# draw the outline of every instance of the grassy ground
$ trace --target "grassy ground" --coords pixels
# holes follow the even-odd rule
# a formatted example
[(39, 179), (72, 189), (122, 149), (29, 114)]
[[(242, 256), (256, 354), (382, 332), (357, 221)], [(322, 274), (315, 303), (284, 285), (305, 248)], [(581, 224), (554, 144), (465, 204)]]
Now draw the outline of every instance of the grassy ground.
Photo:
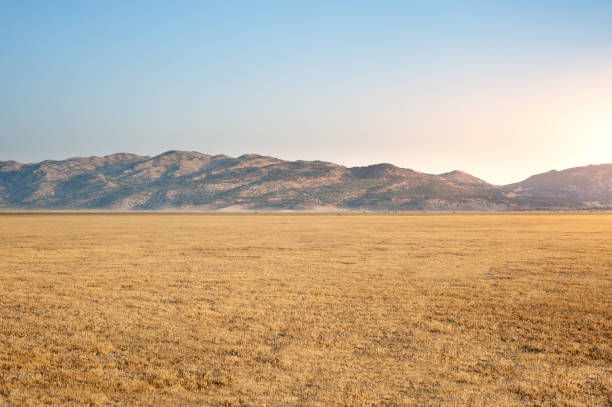
[(0, 215), (0, 405), (263, 405), (278, 406), (377, 405), (612, 406), (612, 215), (528, 214), (460, 215), (339, 215), (53, 214)]

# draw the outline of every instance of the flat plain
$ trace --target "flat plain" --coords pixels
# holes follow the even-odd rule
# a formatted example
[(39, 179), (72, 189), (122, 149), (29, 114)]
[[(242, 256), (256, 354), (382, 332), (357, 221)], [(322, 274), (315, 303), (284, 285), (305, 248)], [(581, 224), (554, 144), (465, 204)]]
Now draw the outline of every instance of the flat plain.
[(273, 214), (0, 214), (0, 406), (97, 405), (326, 406), (330, 405), (383, 406), (612, 406), (612, 214), (527, 213), (523, 214), (315, 215)]

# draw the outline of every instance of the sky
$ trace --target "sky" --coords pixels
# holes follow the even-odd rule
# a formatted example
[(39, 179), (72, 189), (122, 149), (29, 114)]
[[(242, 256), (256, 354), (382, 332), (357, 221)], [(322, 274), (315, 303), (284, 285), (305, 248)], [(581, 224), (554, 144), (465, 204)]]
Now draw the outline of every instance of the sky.
[(153, 156), (171, 149), (236, 156), (251, 152), (291, 160), (324, 160), (354, 167), (384, 162), (429, 173), (440, 173), (460, 169), (495, 184), (513, 183), (539, 172), (591, 164), (612, 163), (612, 1), (491, 1), (231, 1), (119, 1), (105, 0), (56, 1), (0, 0), (0, 160), (35, 161), (128, 152)]

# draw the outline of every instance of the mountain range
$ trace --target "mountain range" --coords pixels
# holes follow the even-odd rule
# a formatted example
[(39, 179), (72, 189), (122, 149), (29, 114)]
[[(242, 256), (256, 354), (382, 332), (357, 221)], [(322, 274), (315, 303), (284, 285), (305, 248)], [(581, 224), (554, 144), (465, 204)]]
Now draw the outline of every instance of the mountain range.
[(534, 175), (518, 183), (501, 186), (493, 185), (460, 170), (441, 174), (428, 174), (387, 164), (380, 164), (361, 167), (347, 167), (324, 161), (286, 161), (271, 157), (249, 154), (235, 158), (224, 155), (208, 155), (196, 152), (170, 151), (153, 157), (122, 153), (99, 157), (82, 157), (56, 161), (48, 160), (37, 163), (22, 163), (14, 161), (0, 161), (0, 210), (192, 210), (215, 211), (319, 210), (378, 211), (527, 210), (612, 209), (612, 164), (592, 165)]

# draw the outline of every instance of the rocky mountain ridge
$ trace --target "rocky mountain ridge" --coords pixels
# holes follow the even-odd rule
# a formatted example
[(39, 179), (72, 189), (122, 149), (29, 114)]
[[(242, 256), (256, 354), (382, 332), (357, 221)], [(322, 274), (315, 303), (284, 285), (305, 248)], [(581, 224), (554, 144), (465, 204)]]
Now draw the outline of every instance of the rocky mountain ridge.
[(0, 208), (6, 210), (40, 209), (141, 210), (201, 210), (208, 211), (231, 210), (336, 210), (409, 211), (432, 210), (513, 210), (600, 209), (612, 208), (612, 164), (581, 167), (535, 175), (519, 183), (503, 186), (495, 186), (464, 172), (454, 171), (442, 174), (428, 174), (387, 164), (379, 164), (362, 167), (347, 167), (324, 161), (289, 161), (253, 154), (246, 154), (236, 158), (223, 155), (213, 156), (196, 152), (170, 151), (153, 157), (122, 153), (99, 157), (95, 156), (26, 164), (13, 161), (0, 161)]

